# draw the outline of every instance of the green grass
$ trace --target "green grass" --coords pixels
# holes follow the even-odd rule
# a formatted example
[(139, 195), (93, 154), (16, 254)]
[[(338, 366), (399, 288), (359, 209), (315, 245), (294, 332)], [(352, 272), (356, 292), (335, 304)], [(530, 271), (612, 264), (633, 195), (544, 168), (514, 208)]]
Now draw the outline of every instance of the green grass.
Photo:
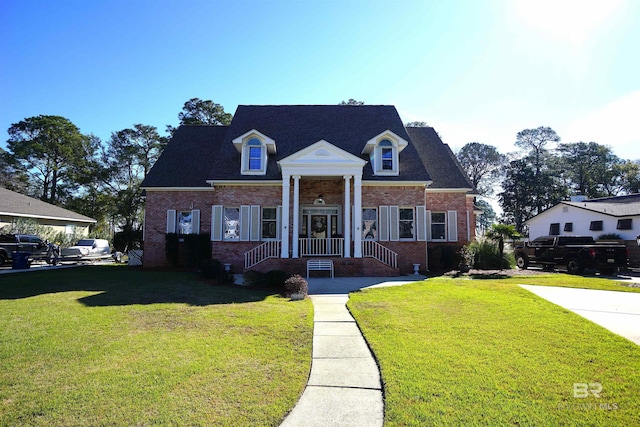
[[(385, 426), (457, 425), (511, 425), (530, 426), (563, 425), (618, 426), (640, 425), (640, 347), (564, 309), (550, 303), (519, 287), (515, 283), (536, 283), (548, 278), (519, 278), (503, 280), (477, 280), (438, 278), (400, 287), (372, 289), (351, 294), (348, 306), (360, 326), (380, 365), (385, 389)], [(575, 398), (574, 383), (601, 383), (601, 397)]]
[(223, 425), (277, 425), (297, 401), (305, 386), (310, 367), (313, 321), (311, 301), (291, 302), (268, 292), (232, 287), (210, 286), (188, 273), (146, 272), (120, 267), (85, 267), (72, 269), (0, 275), (0, 425), (70, 426)]
[(578, 275), (560, 274), (556, 274), (529, 276), (516, 276), (503, 280), (508, 283), (519, 284), (527, 284), (545, 286), (552, 286), (576, 288), (604, 290), (640, 293), (640, 287), (631, 287), (629, 281), (624, 281), (595, 277), (586, 277)]

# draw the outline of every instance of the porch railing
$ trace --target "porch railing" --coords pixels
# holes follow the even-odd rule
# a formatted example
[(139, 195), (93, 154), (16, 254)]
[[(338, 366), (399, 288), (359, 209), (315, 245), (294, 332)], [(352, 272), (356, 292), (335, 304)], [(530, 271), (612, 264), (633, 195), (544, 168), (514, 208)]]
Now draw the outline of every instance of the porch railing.
[(375, 259), (393, 268), (397, 268), (397, 258), (398, 254), (375, 241), (369, 240), (363, 240), (362, 243), (363, 253), (363, 257), (370, 257)]
[(281, 241), (267, 241), (245, 253), (245, 269), (249, 269), (267, 259), (272, 258), (276, 258), (280, 256)]
[(344, 238), (328, 238), (324, 239), (314, 238), (299, 238), (299, 248), (301, 256), (334, 256), (339, 257), (343, 256), (344, 244)]

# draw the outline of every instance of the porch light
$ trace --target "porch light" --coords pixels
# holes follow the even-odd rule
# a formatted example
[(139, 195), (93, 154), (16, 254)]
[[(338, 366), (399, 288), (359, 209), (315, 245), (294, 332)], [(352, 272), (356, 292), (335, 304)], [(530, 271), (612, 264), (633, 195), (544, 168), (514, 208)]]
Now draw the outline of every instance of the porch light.
[(323, 205), (325, 204), (325, 200), (324, 202), (322, 194), (319, 194), (317, 198), (314, 200), (313, 204), (316, 205)]

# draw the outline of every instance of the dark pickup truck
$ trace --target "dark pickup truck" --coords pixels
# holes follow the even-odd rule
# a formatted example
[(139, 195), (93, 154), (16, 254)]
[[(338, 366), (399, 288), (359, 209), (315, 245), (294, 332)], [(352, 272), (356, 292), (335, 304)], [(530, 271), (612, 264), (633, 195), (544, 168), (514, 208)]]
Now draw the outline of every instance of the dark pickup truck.
[(29, 260), (41, 259), (49, 259), (49, 246), (39, 237), (35, 235), (23, 234), (0, 234), (0, 266), (13, 258), (13, 253), (18, 251), (30, 253)]
[(597, 269), (603, 274), (610, 274), (621, 268), (626, 268), (628, 264), (628, 254), (626, 246), (622, 244), (596, 243), (592, 237), (588, 236), (544, 236), (527, 243), (516, 246), (515, 251), (516, 264), (520, 269), (525, 269), (530, 265), (536, 265), (551, 270), (556, 266), (565, 265), (569, 274), (580, 274), (587, 268)]

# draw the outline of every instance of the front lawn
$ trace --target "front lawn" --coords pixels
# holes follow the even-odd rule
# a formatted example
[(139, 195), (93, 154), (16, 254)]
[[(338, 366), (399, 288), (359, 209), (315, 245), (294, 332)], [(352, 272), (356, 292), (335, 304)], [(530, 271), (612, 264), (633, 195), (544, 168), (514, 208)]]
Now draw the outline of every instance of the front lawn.
[(479, 280), (438, 278), (399, 287), (371, 289), (352, 293), (348, 305), (380, 364), (385, 392), (385, 426), (423, 425), (561, 425), (627, 426), (640, 424), (640, 347), (569, 311), (554, 305), (519, 287), (516, 283), (536, 283), (536, 277), (503, 280)]
[(305, 386), (310, 367), (313, 321), (311, 301), (290, 302), (269, 292), (232, 287), (215, 287), (200, 281), (190, 273), (145, 272), (122, 267), (94, 267), (0, 275), (0, 425), (76, 426), (189, 425), (277, 425), (296, 403)]

